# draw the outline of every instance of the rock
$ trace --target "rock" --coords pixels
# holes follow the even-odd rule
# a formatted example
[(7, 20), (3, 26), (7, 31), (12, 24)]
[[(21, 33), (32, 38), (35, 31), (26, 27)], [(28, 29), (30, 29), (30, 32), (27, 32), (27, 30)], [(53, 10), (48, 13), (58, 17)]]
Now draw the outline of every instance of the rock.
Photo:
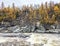
[(25, 32), (24, 33), (28, 32), (29, 34), (30, 30), (30, 27), (24, 26), (26, 27), (21, 27), (21, 32)]
[(48, 32), (55, 33), (60, 33), (60, 29), (50, 29), (52, 30), (47, 30)]
[(8, 30), (13, 32), (17, 32), (16, 33), (21, 31), (19, 26), (15, 26), (11, 27), (8, 27)]
[(39, 30), (34, 31), (37, 33), (44, 33), (46, 31)]

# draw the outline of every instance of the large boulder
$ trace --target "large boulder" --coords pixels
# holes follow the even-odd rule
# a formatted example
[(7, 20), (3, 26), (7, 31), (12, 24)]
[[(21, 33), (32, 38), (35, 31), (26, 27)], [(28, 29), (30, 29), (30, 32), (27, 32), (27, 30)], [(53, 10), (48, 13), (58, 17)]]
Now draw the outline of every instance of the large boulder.
[(21, 31), (19, 26), (15, 26), (11, 27), (8, 27), (8, 30), (14, 32), (18, 32), (19, 33)]

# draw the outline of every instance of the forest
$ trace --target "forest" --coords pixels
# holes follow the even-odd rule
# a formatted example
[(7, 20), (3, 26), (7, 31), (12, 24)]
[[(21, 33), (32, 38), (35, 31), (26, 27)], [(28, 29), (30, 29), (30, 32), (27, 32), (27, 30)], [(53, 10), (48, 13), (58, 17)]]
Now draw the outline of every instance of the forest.
[(4, 2), (1, 3), (0, 12), (0, 24), (3, 20), (3, 22), (12, 22), (16, 21), (16, 24), (18, 20), (19, 22), (19, 24), (24, 24), (28, 25), (26, 24), (33, 25), (37, 23), (35, 22), (39, 22), (41, 24), (52, 24), (50, 25), (55, 24), (59, 24), (60, 22), (60, 3), (55, 3), (52, 1), (48, 2), (50, 3), (46, 2), (44, 3), (46, 4), (41, 3), (41, 5), (32, 6), (32, 5), (29, 6), (23, 5), (22, 8), (16, 7), (14, 3), (13, 3), (11, 8), (10, 6), (6, 7), (4, 6)]

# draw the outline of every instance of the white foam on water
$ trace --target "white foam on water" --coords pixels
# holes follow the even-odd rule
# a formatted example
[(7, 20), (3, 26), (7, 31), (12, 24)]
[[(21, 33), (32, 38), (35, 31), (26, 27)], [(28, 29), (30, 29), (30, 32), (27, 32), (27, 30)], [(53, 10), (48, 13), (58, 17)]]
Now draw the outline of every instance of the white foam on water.
[[(32, 33), (29, 38), (27, 38), (24, 40), (31, 43), (32, 44), (36, 44), (34, 43), (40, 44), (44, 44), (44, 46), (60, 46), (60, 37), (57, 36), (58, 34), (57, 35), (53, 34), (38, 34)], [(0, 43), (2, 43), (8, 41), (14, 41), (14, 39), (17, 39), (19, 42), (19, 40), (23, 40), (23, 38), (15, 37), (0, 37)]]
[(56, 46), (60, 45), (59, 42), (60, 44), (60, 37), (58, 37), (54, 34), (32, 34), (29, 39), (26, 40), (26, 41), (31, 43), (32, 44), (38, 43), (39, 44), (44, 44), (44, 46), (52, 46), (56, 45)]
[(6, 38), (0, 37), (0, 43), (6, 42), (8, 40)]

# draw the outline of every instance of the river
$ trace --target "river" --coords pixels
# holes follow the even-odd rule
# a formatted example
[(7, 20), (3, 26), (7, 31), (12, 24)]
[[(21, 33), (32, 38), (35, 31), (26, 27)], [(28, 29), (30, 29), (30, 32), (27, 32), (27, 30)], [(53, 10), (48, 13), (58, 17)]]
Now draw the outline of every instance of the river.
[[(30, 36), (25, 38), (21, 37), (4, 37), (0, 36), (0, 43), (4, 43), (8, 41), (8, 42), (12, 42), (16, 40), (20, 42), (21, 41), (27, 41), (25, 42), (30, 43), (30, 46), (36, 44), (42, 45), (41, 44), (43, 45), (41, 46), (60, 46), (60, 34), (52, 34), (42, 33), (44, 34), (40, 33), (19, 33), (22, 34), (28, 35)], [(19, 34), (18, 32), (17, 34)], [(2, 33), (1, 32), (1, 34), (2, 34)]]

